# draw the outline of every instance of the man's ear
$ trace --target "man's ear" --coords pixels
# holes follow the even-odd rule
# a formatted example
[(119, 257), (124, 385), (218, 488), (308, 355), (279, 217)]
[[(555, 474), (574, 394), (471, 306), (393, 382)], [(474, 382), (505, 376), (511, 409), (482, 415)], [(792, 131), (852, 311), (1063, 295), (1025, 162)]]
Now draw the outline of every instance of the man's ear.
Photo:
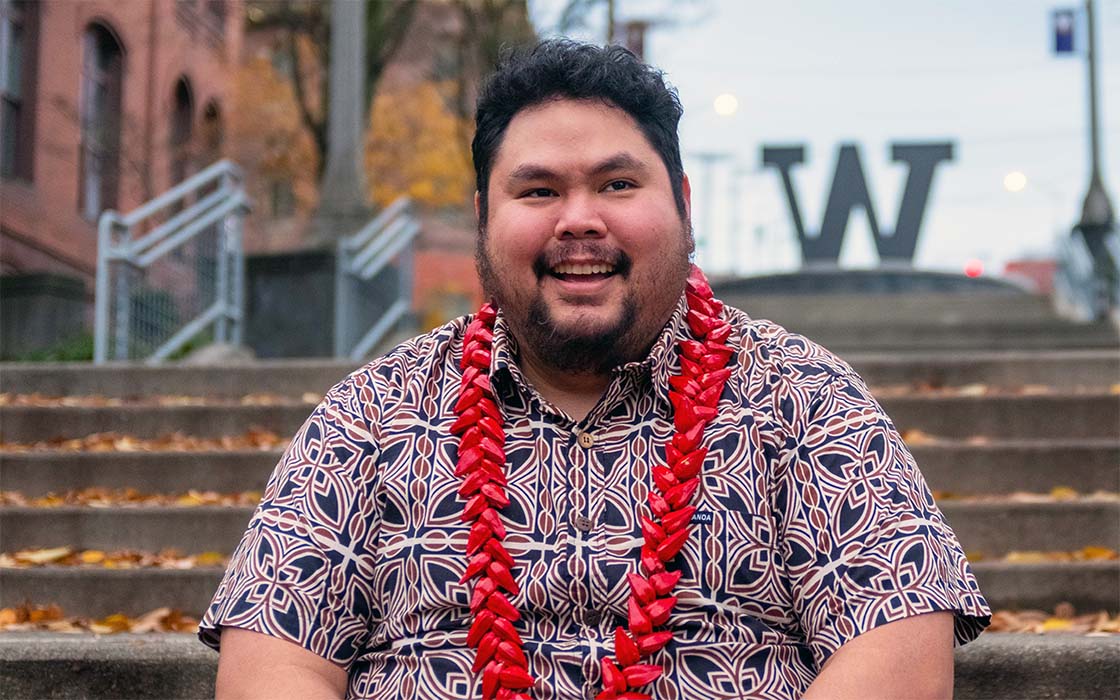
[(681, 188), (685, 211), (685, 219), (691, 223), (691, 188), (690, 181), (687, 174), (683, 174)]
[(474, 209), (476, 217), (476, 222), (481, 220), (480, 217), (480, 192), (476, 190), (474, 194)]

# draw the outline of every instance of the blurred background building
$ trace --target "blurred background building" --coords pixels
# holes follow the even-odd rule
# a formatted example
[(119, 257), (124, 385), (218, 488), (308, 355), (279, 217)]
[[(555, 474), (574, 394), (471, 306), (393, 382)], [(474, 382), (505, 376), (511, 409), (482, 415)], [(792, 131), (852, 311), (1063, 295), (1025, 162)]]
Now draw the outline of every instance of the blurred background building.
[[(1077, 221), (1087, 183), (1084, 13), (1052, 6), (1049, 0), (991, 3), (952, 2), (887, 15), (871, 0), (803, 6), (717, 0), (376, 0), (365, 2), (359, 154), (369, 217), (408, 196), (421, 225), (412, 249), (412, 329), (432, 327), (475, 306), (481, 297), (474, 270), (473, 170), (469, 151), (476, 90), (502, 49), (548, 34), (622, 43), (664, 70), (685, 103), (681, 147), (692, 184), (698, 262), (717, 278), (792, 272), (805, 262), (780, 169), (765, 163), (765, 148), (802, 148), (802, 159), (787, 170), (806, 238), (828, 229), (826, 211), (842, 158), (854, 159), (860, 182), (841, 222), (837, 268), (874, 268), (884, 263), (879, 244), (896, 234), (909, 171), (891, 149), (924, 142), (948, 150), (925, 185), (913, 256), (890, 261), (925, 270), (1012, 278), (1035, 293), (1052, 293), (1059, 245)], [(4, 310), (3, 357), (19, 357), (78, 338), (75, 357), (87, 354), (97, 250), (96, 220), (104, 209), (128, 212), (224, 156), (240, 166), (252, 210), (244, 223), (249, 315), (263, 313), (253, 280), (321, 270), (314, 294), (329, 309), (334, 239), (316, 230), (329, 141), (330, 3), (316, 0), (0, 0), (3, 107), (0, 242)], [(1099, 2), (1102, 192), (1116, 152), (1120, 64), (1107, 48), (1120, 33), (1120, 2)]]

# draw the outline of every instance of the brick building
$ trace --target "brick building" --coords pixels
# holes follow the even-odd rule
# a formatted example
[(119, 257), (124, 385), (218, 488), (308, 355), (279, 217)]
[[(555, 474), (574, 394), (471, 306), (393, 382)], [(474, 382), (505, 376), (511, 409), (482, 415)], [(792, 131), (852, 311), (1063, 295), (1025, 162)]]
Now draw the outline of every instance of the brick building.
[(0, 0), (0, 77), (2, 93), (2, 133), (0, 201), (0, 270), (6, 276), (49, 273), (79, 280), (90, 295), (96, 263), (96, 219), (104, 208), (127, 211), (220, 157), (229, 81), (241, 53), (243, 0)]

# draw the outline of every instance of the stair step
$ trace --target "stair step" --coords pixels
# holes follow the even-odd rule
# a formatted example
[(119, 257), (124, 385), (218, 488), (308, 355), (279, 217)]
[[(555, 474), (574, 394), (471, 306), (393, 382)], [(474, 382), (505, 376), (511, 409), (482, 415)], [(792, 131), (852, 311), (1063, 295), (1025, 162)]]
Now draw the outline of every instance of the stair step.
[(78, 438), (96, 433), (113, 432), (143, 438), (153, 438), (177, 432), (187, 435), (206, 438), (240, 434), (252, 428), (263, 428), (285, 435), (293, 435), (315, 407), (302, 403), (294, 402), (289, 404), (264, 405), (154, 406), (135, 405), (96, 407), (58, 406), (0, 406), (0, 440), (8, 442), (30, 442)]
[[(117, 613), (136, 616), (160, 607), (172, 607), (197, 618), (205, 611), (221, 579), (223, 568), (208, 567), (184, 570), (150, 568), (114, 569), (49, 566), (20, 569), (0, 569), (0, 607), (12, 607), (28, 602), (40, 605), (58, 604), (69, 615), (98, 618)], [(1120, 561), (1092, 561), (1036, 564), (1016, 564), (1001, 562), (977, 562), (973, 567), (982, 591), (993, 609), (1028, 609), (1051, 610), (1060, 602), (1069, 602), (1080, 613), (1102, 610), (1115, 614), (1120, 603)]]
[(956, 442), (911, 446), (911, 451), (931, 490), (964, 494), (997, 494), (1014, 492), (1047, 493), (1056, 486), (1066, 486), (1084, 494), (1096, 491), (1120, 492), (1120, 438), (1069, 440), (1008, 440), (979, 445)]
[[(61, 635), (43, 632), (0, 632), (0, 684), (8, 698), (104, 698), (161, 699), (213, 697), (218, 655), (188, 634)], [(1120, 635), (1098, 636), (1003, 634), (987, 634), (955, 651), (955, 697), (959, 700), (988, 700), (998, 698), (1078, 698), (1082, 700), (1113, 699), (1117, 668), (1120, 663)]]
[(0, 608), (16, 606), (28, 602), (40, 605), (58, 604), (68, 615), (97, 618), (119, 613), (134, 617), (161, 607), (169, 607), (199, 618), (208, 605), (221, 579), (224, 569), (211, 567), (182, 570), (153, 568), (113, 569), (66, 567), (55, 566), (20, 569), (0, 569)]
[(1120, 606), (1120, 561), (1059, 562), (1032, 564), (997, 562), (974, 562), (972, 567), (981, 589), (992, 609), (1026, 609), (1051, 610), (1060, 602), (1069, 602), (1080, 614), (1102, 610), (1115, 614)]
[(879, 351), (921, 351), (936, 350), (949, 351), (1052, 350), (1098, 348), (1116, 348), (1120, 343), (1116, 329), (1107, 324), (1076, 324), (1057, 321), (1023, 321), (1003, 324), (981, 323), (944, 326), (916, 322), (885, 325), (880, 322), (863, 324), (801, 323), (782, 324), (789, 330), (802, 335), (837, 353)]
[(179, 493), (192, 489), (221, 492), (262, 491), (272, 470), (282, 455), (282, 450), (240, 450), (205, 452), (39, 452), (1, 454), (4, 470), (0, 476), (0, 490), (17, 491), (29, 497), (94, 487), (114, 489), (132, 488), (149, 493)]
[(350, 361), (301, 359), (297, 360), (267, 360), (244, 364), (205, 367), (168, 364), (156, 366), (129, 363), (94, 366), (87, 363), (0, 363), (0, 392), (22, 394), (36, 393), (47, 396), (73, 396), (96, 395), (111, 397), (131, 397), (165, 395), (202, 395), (231, 398), (264, 392), (297, 398), (308, 392), (322, 395), (361, 364)]
[[(199, 395), (230, 398), (265, 392), (297, 399), (307, 393), (321, 395), (360, 365), (351, 361), (319, 360), (262, 360), (249, 364), (203, 367), (172, 365), (151, 366), (132, 364), (111, 364), (97, 367), (86, 363), (0, 363), (0, 392), (18, 394), (37, 393), (46, 396), (83, 396), (130, 397), (168, 395)], [(856, 349), (845, 352), (844, 357), (872, 386), (921, 382), (952, 387), (977, 383), (1010, 386), (1038, 384), (1056, 387), (1109, 386), (1120, 378), (1120, 355), (1114, 348), (1098, 349), (1038, 350), (1023, 349), (956, 351), (920, 347), (905, 351), (879, 352)]]
[(1108, 387), (1120, 380), (1120, 353), (1114, 349), (1098, 350), (976, 352), (856, 353), (845, 354), (844, 358), (872, 386), (924, 383), (934, 386), (954, 387), (975, 384), (1010, 387), (1029, 385), (1040, 385), (1059, 388), (1092, 387)]
[[(917, 429), (940, 437), (1049, 438), (1116, 437), (1120, 419), (1120, 396), (1107, 393), (1018, 396), (895, 396), (881, 401), (894, 423), (902, 430)], [(74, 406), (45, 407), (16, 405), (0, 406), (0, 441), (29, 442), (83, 437), (94, 433), (113, 432), (146, 438), (177, 432), (198, 437), (215, 437), (242, 433), (254, 427), (271, 430), (283, 435), (292, 435), (307, 417), (313, 407), (301, 402), (273, 405), (133, 406), (80, 407)]]
[[(152, 551), (173, 548), (186, 552), (214, 551), (232, 553), (252, 514), (254, 508), (233, 506), (95, 508), (75, 506), (47, 508), (0, 507), (0, 551), (12, 552), (24, 549), (69, 546), (79, 549), (113, 550), (126, 548)], [(966, 551), (980, 553), (991, 559), (1015, 550), (1074, 551), (1091, 544), (1120, 550), (1120, 503), (1114, 501), (1084, 500), (1061, 502), (974, 502), (948, 500), (938, 504)]]
[[(181, 493), (191, 489), (224, 492), (261, 491), (282, 453), (282, 449), (187, 452), (51, 452), (1, 453), (0, 490), (18, 491), (29, 497), (93, 487), (116, 489), (133, 487), (143, 492)], [(997, 494), (1018, 491), (1046, 493), (1056, 486), (1066, 486), (1082, 493), (1120, 490), (1120, 438), (1068, 440), (1002, 440), (984, 444), (953, 442), (912, 445), (911, 451), (931, 489), (959, 494)]]
[(1028, 439), (1116, 438), (1120, 433), (1120, 396), (1106, 393), (1090, 394), (1064, 394), (1021, 396), (908, 396), (885, 398), (880, 402), (899, 430), (918, 429), (935, 436), (960, 438), (983, 436), (994, 439), (1021, 438)]
[(1089, 545), (1120, 549), (1120, 503), (1112, 501), (1080, 500), (1065, 502), (976, 502), (942, 501), (939, 506), (966, 551), (980, 553), (987, 557), (999, 557), (1016, 550), (1059, 551), (1073, 551)]
[(52, 508), (0, 507), (0, 551), (9, 552), (27, 549), (61, 546), (70, 546), (78, 549), (159, 551), (170, 547), (185, 552), (215, 551), (228, 555), (235, 548), (253, 513), (253, 507), (225, 507), (221, 506), (97, 508), (74, 506)]

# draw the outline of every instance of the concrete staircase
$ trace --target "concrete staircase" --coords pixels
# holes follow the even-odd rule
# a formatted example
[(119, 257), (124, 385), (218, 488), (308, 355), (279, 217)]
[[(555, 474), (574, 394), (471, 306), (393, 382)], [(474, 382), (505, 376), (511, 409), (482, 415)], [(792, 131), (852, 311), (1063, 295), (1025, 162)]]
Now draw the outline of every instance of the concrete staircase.
[[(1120, 504), (1113, 498), (1073, 496), (1067, 500), (1007, 498), (1013, 492), (1047, 493), (1061, 485), (1082, 494), (1120, 491), (1120, 344), (1110, 326), (1071, 326), (1053, 317), (1039, 301), (994, 294), (991, 298), (906, 300), (844, 299), (828, 314), (821, 300), (786, 306), (740, 299), (795, 329), (831, 324), (870, 350), (840, 352), (868, 380), (901, 431), (911, 437), (915, 456), (933, 491), (977, 498), (943, 498), (940, 505), (975, 563), (975, 571), (993, 608), (1052, 610), (1059, 602), (1070, 602), (1080, 613), (1120, 608), (1120, 561), (1010, 563), (1002, 557), (1016, 550), (1073, 551), (1092, 545), (1120, 549)], [(312, 409), (305, 394), (320, 395), (354, 366), (329, 362), (270, 362), (221, 368), (63, 365), (0, 365), (0, 392), (24, 395), (121, 397), (124, 405), (0, 406), (0, 440), (8, 444), (55, 440), (113, 431), (144, 439), (177, 431), (200, 438), (238, 434), (257, 426), (289, 436)], [(0, 697), (199, 697), (211, 695), (216, 656), (189, 635), (59, 635), (42, 632), (0, 632)], [(231, 492), (261, 489), (280, 453), (278, 449), (198, 452), (0, 452), (0, 489), (32, 497), (90, 487), (135, 488), (142, 492), (179, 493), (191, 489)], [(47, 547), (231, 552), (252, 512), (251, 506), (28, 507), (0, 506), (0, 553)], [(957, 652), (957, 698), (1113, 698), (1120, 669), (1120, 636), (989, 634)], [(116, 612), (134, 616), (165, 605), (200, 615), (217, 585), (222, 568), (120, 570), (45, 566), (0, 569), (0, 608), (24, 603), (59, 604), (68, 613), (99, 618)], [(150, 399), (155, 396), (206, 396), (196, 405), (171, 405)], [(240, 398), (268, 392), (266, 405)], [(905, 336), (906, 327), (921, 328), (921, 336)], [(865, 329), (893, 326), (877, 335)]]

